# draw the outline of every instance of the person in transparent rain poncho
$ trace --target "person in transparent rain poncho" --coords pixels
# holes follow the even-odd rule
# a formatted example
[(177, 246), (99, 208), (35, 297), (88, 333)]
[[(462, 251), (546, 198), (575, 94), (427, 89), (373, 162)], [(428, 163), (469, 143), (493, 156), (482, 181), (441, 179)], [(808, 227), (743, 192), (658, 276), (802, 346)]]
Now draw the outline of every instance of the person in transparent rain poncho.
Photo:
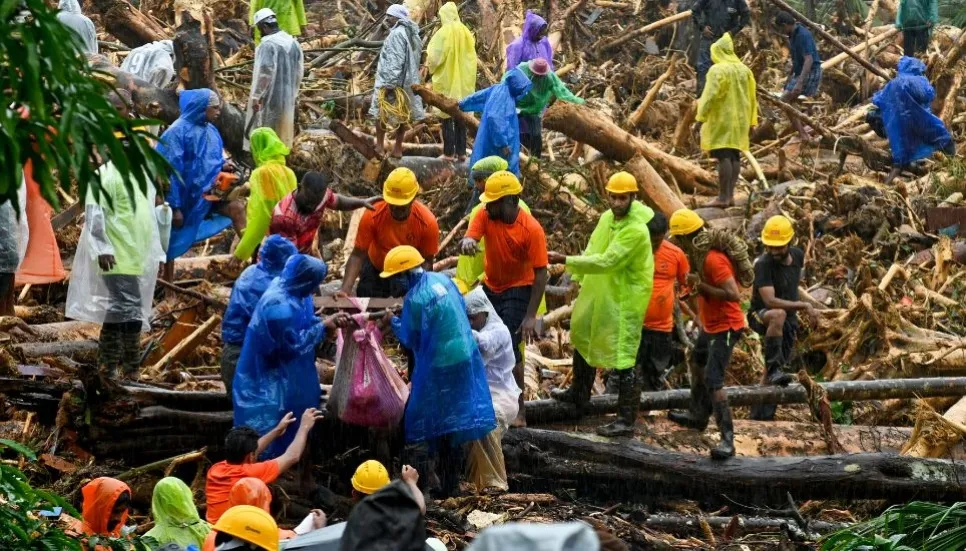
[(163, 88), (171, 84), (175, 77), (174, 58), (174, 49), (172, 40), (163, 40), (143, 45), (133, 49), (121, 64), (120, 69), (139, 77), (154, 86)]
[(0, 316), (13, 316), (15, 300), (15, 275), (26, 253), (27, 244), (29, 237), (29, 230), (27, 226), (25, 209), (27, 200), (26, 191), (26, 185), (21, 181), (18, 191), (18, 202), (16, 206), (9, 200), (0, 204)]
[(426, 116), (421, 98), (413, 93), (412, 86), (420, 82), (419, 68), (422, 48), (419, 26), (409, 18), (408, 10), (401, 4), (392, 4), (387, 9), (384, 24), (390, 29), (380, 51), (376, 70), (374, 91), (368, 116), (376, 120), (376, 149), (379, 154), (383, 154), (386, 129), (396, 128), (394, 146), (392, 152), (393, 157), (402, 157), (402, 145), (406, 130), (410, 123), (421, 120)]
[(244, 145), (245, 151), (250, 149), (248, 135), (251, 130), (263, 127), (272, 128), (287, 147), (291, 147), (295, 134), (295, 122), (296, 104), (303, 73), (303, 54), (299, 44), (291, 35), (279, 28), (278, 20), (272, 10), (265, 8), (256, 13), (254, 19), (262, 38), (255, 51), (255, 57), (251, 92), (246, 113), (246, 128)]
[(60, 0), (58, 6), (60, 13), (57, 14), (57, 18), (60, 22), (73, 31), (75, 35), (79, 38), (79, 44), (83, 53), (90, 54), (98, 54), (98, 45), (95, 26), (91, 20), (83, 14), (79, 0)]

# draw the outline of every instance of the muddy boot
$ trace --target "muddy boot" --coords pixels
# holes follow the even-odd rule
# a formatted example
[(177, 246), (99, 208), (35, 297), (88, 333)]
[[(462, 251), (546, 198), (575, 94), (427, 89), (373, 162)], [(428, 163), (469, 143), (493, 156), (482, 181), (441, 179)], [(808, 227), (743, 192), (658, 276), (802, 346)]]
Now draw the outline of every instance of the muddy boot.
[(668, 411), (668, 419), (680, 425), (693, 430), (704, 431), (708, 424), (712, 412), (711, 393), (707, 386), (704, 366), (698, 366), (690, 364), (691, 378), (690, 407), (688, 412)]
[(721, 440), (717, 447), (711, 450), (711, 455), (712, 459), (723, 460), (735, 456), (734, 437), (732, 414), (727, 400), (714, 402), (713, 406), (715, 419), (721, 434)]
[(617, 379), (618, 387), (618, 413), (615, 421), (596, 429), (597, 434), (606, 437), (628, 436), (634, 434), (634, 429), (640, 404), (641, 378), (637, 366), (621, 371), (612, 371), (611, 378)]
[[(787, 386), (794, 379), (791, 375), (783, 371), (785, 362), (783, 347), (783, 337), (764, 337), (764, 348), (766, 368), (763, 384), (782, 386)], [(764, 421), (770, 421), (774, 419), (778, 406), (774, 404), (761, 404), (752, 407), (749, 418), (753, 420)]]
[(98, 359), (98, 364), (103, 376), (112, 377), (116, 376), (116, 370), (122, 358), (124, 347), (123, 341), (124, 337), (123, 331), (124, 323), (103, 323), (99, 338)]
[(141, 320), (126, 322), (122, 336), (121, 375), (125, 378), (138, 378), (141, 361), (141, 349), (140, 345), (141, 333)]
[(571, 386), (565, 390), (559, 389), (554, 389), (551, 393), (551, 398), (558, 401), (574, 404), (578, 406), (578, 411), (582, 409), (589, 401), (596, 373), (596, 370), (588, 365), (584, 359), (575, 351), (573, 366), (573, 374)]

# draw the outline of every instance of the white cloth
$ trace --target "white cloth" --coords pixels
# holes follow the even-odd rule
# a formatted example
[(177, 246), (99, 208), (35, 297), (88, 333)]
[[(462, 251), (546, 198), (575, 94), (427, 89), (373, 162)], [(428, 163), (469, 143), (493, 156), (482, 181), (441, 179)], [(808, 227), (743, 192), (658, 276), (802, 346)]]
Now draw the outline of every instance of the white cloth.
[[(294, 125), (296, 105), (303, 74), (303, 52), (298, 42), (289, 34), (282, 30), (263, 38), (256, 48), (251, 92), (246, 112), (246, 128), (256, 129), (262, 127), (272, 128), (287, 147), (291, 147), (294, 139), (295, 131)], [(257, 113), (252, 109), (256, 100), (260, 100), (261, 108)], [(244, 149), (249, 150), (249, 142), (247, 134), (244, 139)], [(254, 117), (254, 123), (250, 123)]]
[(599, 538), (590, 526), (579, 522), (548, 524), (512, 523), (491, 526), (483, 530), (469, 547), (469, 551), (597, 551), (601, 548)]
[(386, 13), (390, 16), (395, 17), (399, 19), (409, 19), (409, 13), (407, 8), (402, 4), (393, 4), (388, 7)]
[(58, 6), (60, 13), (57, 14), (57, 19), (63, 24), (73, 31), (79, 38), (82, 51), (89, 54), (98, 54), (98, 46), (95, 27), (92, 21), (82, 13), (81, 7), (78, 0), (60, 0)]
[(173, 41), (169, 40), (163, 40), (143, 45), (132, 50), (120, 66), (121, 70), (133, 74), (157, 87), (167, 87), (175, 78)]
[(505, 429), (517, 415), (519, 408), (518, 400), (521, 390), (517, 384), (513, 374), (515, 363), (511, 333), (496, 312), (483, 290), (481, 285), (464, 296), (468, 315), (485, 311), (488, 313), (487, 322), (481, 331), (474, 330), (473, 334), (478, 344), (485, 366), (487, 379), (498, 424)]

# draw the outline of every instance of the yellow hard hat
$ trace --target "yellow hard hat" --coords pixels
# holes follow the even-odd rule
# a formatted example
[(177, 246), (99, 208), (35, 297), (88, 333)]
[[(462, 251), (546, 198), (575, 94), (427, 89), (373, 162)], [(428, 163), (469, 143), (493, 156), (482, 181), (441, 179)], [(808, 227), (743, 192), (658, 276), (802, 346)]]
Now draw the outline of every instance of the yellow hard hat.
[(415, 268), (423, 264), (426, 261), (417, 249), (408, 245), (404, 245), (395, 247), (388, 252), (384, 261), (383, 271), (379, 274), (383, 278), (388, 278), (399, 273)]
[(351, 480), (351, 484), (355, 490), (361, 493), (369, 495), (374, 493), (391, 482), (389, 476), (387, 469), (378, 461), (374, 460), (367, 460), (360, 465), (356, 470)]
[(761, 235), (761, 240), (764, 245), (772, 247), (781, 247), (786, 245), (794, 238), (794, 229), (791, 221), (786, 217), (782, 215), (777, 215), (769, 218), (764, 225)]
[(409, 169), (404, 167), (400, 167), (393, 170), (388, 176), (385, 181), (383, 189), (383, 199), (388, 203), (392, 205), (401, 206), (411, 203), (418, 193), (419, 188), (415, 173)]
[(512, 173), (508, 171), (498, 171), (489, 176), (486, 181), (484, 193), (480, 197), (480, 201), (485, 204), (495, 201), (506, 196), (520, 195), (522, 192), (522, 186), (518, 178)]
[(695, 212), (689, 209), (679, 209), (672, 214), (669, 223), (669, 231), (672, 236), (688, 235), (698, 230), (704, 226), (704, 220)]
[(623, 171), (619, 171), (610, 177), (605, 188), (606, 191), (617, 194), (635, 193), (639, 190), (637, 182), (634, 176), (627, 172)]
[(457, 277), (453, 277), (452, 280), (462, 295), (466, 295), (470, 290), (469, 285), (461, 279)]
[(213, 528), (218, 532), (231, 535), (246, 542), (250, 543), (268, 551), (278, 551), (279, 545), (279, 530), (275, 521), (269, 513), (258, 507), (247, 505), (237, 505), (227, 510), (219, 519)]

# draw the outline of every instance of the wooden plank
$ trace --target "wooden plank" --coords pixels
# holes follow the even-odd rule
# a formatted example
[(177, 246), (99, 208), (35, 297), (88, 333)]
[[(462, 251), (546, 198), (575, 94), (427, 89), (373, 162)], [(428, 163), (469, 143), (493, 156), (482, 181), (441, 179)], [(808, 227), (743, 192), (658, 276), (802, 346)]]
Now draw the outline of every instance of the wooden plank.
[(51, 224), (54, 231), (58, 231), (75, 220), (77, 218), (84, 212), (84, 202), (78, 201), (68, 207), (68, 208), (54, 216), (51, 220)]
[(165, 354), (161, 359), (142, 374), (142, 377), (149, 377), (159, 373), (168, 366), (187, 357), (208, 335), (221, 321), (221, 316), (214, 315), (187, 337), (179, 342), (171, 351)]
[[(329, 309), (338, 309), (357, 310), (349, 298), (338, 298), (334, 296), (314, 297), (314, 305), (316, 308)], [(403, 302), (403, 298), (374, 298), (358, 297), (354, 300), (359, 300), (363, 302), (367, 310), (383, 310), (401, 306)]]

